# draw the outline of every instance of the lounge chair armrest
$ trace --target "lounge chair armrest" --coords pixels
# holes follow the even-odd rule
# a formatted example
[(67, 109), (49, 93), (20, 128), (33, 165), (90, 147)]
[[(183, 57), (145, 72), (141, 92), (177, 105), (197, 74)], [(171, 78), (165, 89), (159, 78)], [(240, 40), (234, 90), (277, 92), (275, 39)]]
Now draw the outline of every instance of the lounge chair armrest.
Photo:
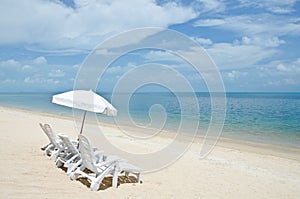
[(114, 163), (119, 163), (119, 160), (121, 159), (111, 159), (109, 160), (97, 163), (94, 165), (97, 167), (105, 166), (106, 164), (106, 166), (111, 164)]
[(105, 156), (105, 160), (104, 158), (105, 161), (118, 160), (120, 162), (127, 162), (127, 160), (119, 157), (120, 156), (113, 155), (109, 155), (111, 156)]
[(142, 171), (142, 169), (131, 164), (124, 162), (120, 162), (119, 166), (121, 170), (126, 171), (137, 173), (141, 173)]
[(93, 155), (95, 159), (94, 160), (97, 164), (97, 162), (101, 162), (105, 160), (103, 158), (104, 156), (104, 151), (100, 150), (99, 150), (96, 148), (92, 149), (94, 150)]

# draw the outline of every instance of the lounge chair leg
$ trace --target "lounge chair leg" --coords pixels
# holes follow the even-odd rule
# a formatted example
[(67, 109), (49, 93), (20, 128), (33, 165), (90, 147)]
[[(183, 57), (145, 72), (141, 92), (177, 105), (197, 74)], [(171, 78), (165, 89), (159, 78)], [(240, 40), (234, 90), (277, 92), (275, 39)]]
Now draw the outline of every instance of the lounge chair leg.
[(118, 182), (118, 173), (120, 173), (116, 170), (115, 169), (113, 176), (112, 182), (112, 186), (115, 188), (117, 188)]
[(74, 172), (82, 162), (80, 159), (78, 162), (74, 164), (75, 163), (70, 163), (68, 166), (67, 175), (70, 176), (73, 172), (74, 174)]
[(80, 175), (74, 172), (71, 172), (69, 175), (71, 180), (76, 180), (78, 177)]
[(139, 183), (140, 179), (140, 173), (139, 173), (135, 176), (137, 176), (137, 183)]
[(90, 189), (93, 191), (97, 191), (99, 188), (100, 184), (95, 182), (92, 182), (90, 186)]
[(62, 163), (59, 157), (56, 161), (56, 165), (59, 169), (60, 168), (63, 166), (63, 161)]
[(128, 178), (129, 174), (130, 173), (126, 171), (125, 173), (125, 177)]
[(52, 148), (54, 148), (52, 144), (49, 144), (45, 150), (44, 151), (45, 155), (50, 156), (51, 154), (51, 152), (50, 151), (55, 149)]

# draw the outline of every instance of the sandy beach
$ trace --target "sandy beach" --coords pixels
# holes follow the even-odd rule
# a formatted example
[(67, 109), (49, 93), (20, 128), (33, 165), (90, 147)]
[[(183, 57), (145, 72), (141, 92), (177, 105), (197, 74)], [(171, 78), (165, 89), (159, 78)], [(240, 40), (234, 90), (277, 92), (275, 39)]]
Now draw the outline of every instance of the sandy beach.
[[(98, 192), (93, 192), (81, 181), (71, 181), (63, 170), (56, 168), (55, 163), (39, 149), (49, 142), (39, 126), (39, 122), (51, 124), (55, 130), (66, 133), (69, 137), (76, 139), (76, 133), (74, 129), (74, 121), (67, 118), (20, 110), (0, 107), (0, 119), (1, 135), (0, 139), (1, 179), (0, 198), (121, 198), (300, 198), (300, 149), (289, 148), (225, 139), (220, 140), (211, 153), (204, 159), (199, 158), (200, 143), (201, 139), (196, 140), (182, 158), (167, 168), (154, 172), (142, 174), (141, 179), (143, 183), (125, 183), (120, 179), (121, 183), (117, 189), (110, 187), (103, 187)], [(110, 134), (110, 139), (114, 140), (130, 150), (134, 151), (135, 147), (124, 137)], [(167, 138), (157, 138), (156, 144), (145, 142), (145, 149), (150, 146), (160, 147)], [(103, 126), (103, 132), (114, 132), (117, 130), (109, 126)]]

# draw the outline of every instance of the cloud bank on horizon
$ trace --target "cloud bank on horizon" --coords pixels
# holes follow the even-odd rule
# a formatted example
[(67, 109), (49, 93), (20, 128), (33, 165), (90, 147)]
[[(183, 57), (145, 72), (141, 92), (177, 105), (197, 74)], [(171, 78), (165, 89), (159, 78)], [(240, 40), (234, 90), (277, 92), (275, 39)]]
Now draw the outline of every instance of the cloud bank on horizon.
[[(168, 28), (185, 34), (206, 49), (211, 58), (215, 61), (221, 73), (227, 91), (281, 91), (300, 92), (300, 39), (300, 2), (296, 0), (267, 0), (263, 1), (253, 0), (200, 0), (192, 1), (178, 0), (174, 1), (164, 0), (133, 0), (129, 1), (105, 0), (33, 0), (29, 3), (24, 1), (10, 0), (3, 0), (0, 4), (0, 26), (1, 30), (0, 39), (0, 92), (39, 91), (58, 91), (72, 89), (76, 73), (87, 54), (97, 45), (104, 40), (114, 35), (134, 28), (153, 27)], [(132, 60), (124, 60), (111, 67), (107, 74), (110, 79), (117, 78), (123, 73), (141, 63), (138, 58), (131, 56)], [(183, 64), (166, 53), (157, 51), (150, 51), (143, 55), (145, 60), (159, 60), (163, 62), (167, 60), (176, 68), (184, 68)], [(184, 75), (193, 80), (193, 71), (185, 71)], [(203, 87), (196, 88), (197, 91), (205, 91)], [(108, 90), (114, 85), (107, 85)]]

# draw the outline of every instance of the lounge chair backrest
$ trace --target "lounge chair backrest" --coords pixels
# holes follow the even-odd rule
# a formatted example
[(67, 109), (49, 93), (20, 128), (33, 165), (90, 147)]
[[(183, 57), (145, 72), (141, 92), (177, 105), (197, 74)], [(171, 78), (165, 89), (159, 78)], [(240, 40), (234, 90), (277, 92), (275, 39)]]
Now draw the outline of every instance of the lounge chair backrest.
[(54, 134), (50, 125), (48, 124), (44, 124), (44, 125), (40, 123), (40, 125), (43, 130), (52, 144), (57, 148), (61, 147), (60, 146), (58, 142), (57, 143), (57, 138), (55, 134)]
[(82, 161), (83, 166), (90, 170), (94, 172), (97, 172), (97, 167), (96, 169), (95, 164), (93, 160), (93, 151), (90, 142), (88, 138), (82, 135), (79, 135), (79, 150), (81, 155)]
[(59, 135), (59, 136), (63, 142), (66, 147), (67, 147), (68, 151), (69, 152), (73, 155), (78, 155), (79, 153), (75, 146), (74, 146), (69, 138), (70, 137), (68, 137), (65, 135)]

